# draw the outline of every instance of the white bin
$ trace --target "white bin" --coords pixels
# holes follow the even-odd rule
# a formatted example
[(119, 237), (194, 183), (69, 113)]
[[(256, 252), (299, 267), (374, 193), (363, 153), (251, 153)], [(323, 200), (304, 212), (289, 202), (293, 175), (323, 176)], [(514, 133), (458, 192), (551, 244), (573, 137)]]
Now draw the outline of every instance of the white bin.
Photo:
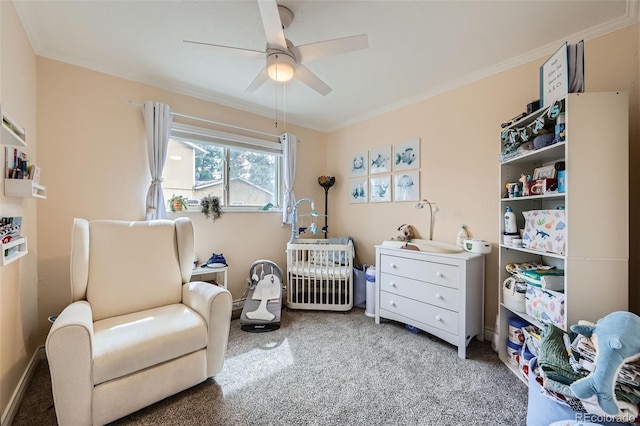
[(365, 315), (369, 317), (374, 317), (375, 315), (375, 267), (371, 266), (366, 270), (365, 276), (366, 280), (366, 306)]

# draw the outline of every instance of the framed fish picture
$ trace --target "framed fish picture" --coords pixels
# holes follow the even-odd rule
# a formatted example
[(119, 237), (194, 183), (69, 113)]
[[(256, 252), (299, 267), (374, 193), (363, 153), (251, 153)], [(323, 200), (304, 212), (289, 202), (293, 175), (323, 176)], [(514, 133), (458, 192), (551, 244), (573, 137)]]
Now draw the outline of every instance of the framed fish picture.
[(405, 201), (418, 201), (419, 199), (420, 190), (419, 171), (408, 171), (394, 174), (394, 186), (393, 191), (394, 197), (394, 201), (400, 202)]
[(394, 163), (393, 167), (395, 171), (414, 169), (419, 168), (420, 158), (420, 139), (419, 139), (399, 143), (394, 145)]
[(349, 165), (350, 172), (350, 176), (366, 176), (368, 173), (368, 164), (369, 166), (368, 157), (368, 151), (360, 152), (351, 155)]
[(391, 171), (392, 164), (391, 161), (391, 145), (386, 145), (380, 147), (369, 150), (369, 162), (370, 174), (387, 173)]
[(368, 203), (368, 182), (367, 178), (351, 178), (349, 184), (350, 191), (349, 194), (349, 203)]
[(392, 189), (391, 188), (391, 175), (384, 175), (386, 176), (372, 177), (369, 179), (370, 183), (370, 202), (390, 202)]

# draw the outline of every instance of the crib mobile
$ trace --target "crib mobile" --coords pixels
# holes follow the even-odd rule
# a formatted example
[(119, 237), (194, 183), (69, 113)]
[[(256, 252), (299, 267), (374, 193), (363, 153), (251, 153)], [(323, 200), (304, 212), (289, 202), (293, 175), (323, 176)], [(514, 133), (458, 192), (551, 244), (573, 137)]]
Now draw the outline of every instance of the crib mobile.
[[(319, 213), (315, 209), (315, 201), (311, 198), (303, 198), (296, 202), (293, 209), (292, 233), (290, 242), (294, 241), (296, 237), (296, 229), (299, 236), (309, 230), (314, 236), (320, 232), (317, 225), (317, 217), (327, 217)], [(307, 213), (298, 215), (298, 209), (299, 205), (306, 202), (311, 203), (311, 211)], [(306, 226), (298, 226), (299, 219), (306, 219), (310, 223)], [(322, 228), (322, 232), (327, 233), (326, 226)]]

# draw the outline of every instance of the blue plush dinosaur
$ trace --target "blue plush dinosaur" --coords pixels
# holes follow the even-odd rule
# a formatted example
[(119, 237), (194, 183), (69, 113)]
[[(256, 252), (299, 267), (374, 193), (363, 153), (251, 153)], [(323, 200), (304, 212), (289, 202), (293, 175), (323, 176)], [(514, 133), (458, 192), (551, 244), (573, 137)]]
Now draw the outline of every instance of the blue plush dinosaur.
[(616, 379), (624, 363), (631, 362), (640, 359), (640, 317), (630, 312), (618, 311), (607, 315), (595, 324), (580, 324), (571, 326), (571, 330), (583, 336), (590, 337), (596, 349), (595, 368), (589, 375), (574, 382), (570, 387), (575, 396), (580, 399), (587, 410), (598, 415), (622, 415), (632, 419), (638, 415), (638, 407), (623, 401), (616, 401), (614, 390)]

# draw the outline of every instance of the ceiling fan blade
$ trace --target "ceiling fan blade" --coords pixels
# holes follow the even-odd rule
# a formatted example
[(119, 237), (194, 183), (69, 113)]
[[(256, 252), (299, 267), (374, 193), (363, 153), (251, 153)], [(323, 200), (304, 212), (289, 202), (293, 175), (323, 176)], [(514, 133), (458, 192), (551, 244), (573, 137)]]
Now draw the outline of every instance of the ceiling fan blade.
[(352, 36), (330, 40), (307, 44), (290, 48), (299, 62), (306, 62), (327, 56), (339, 54), (368, 48), (368, 37), (365, 33), (360, 35)]
[(333, 90), (310, 70), (302, 64), (298, 64), (296, 68), (295, 74), (295, 78), (296, 78), (311, 88), (319, 93), (324, 96), (331, 92)]
[(287, 52), (287, 47), (282, 25), (277, 4), (275, 0), (258, 0), (258, 3), (266, 35), (267, 45), (272, 48), (276, 48)]
[(188, 40), (182, 40), (186, 43), (196, 44), (201, 45), (214, 47), (228, 49), (238, 50), (251, 56), (258, 56), (256, 55), (265, 56), (265, 51), (259, 51), (251, 49), (242, 48), (222, 45), (215, 44), (203, 42)]
[(269, 78), (267, 71), (265, 66), (252, 82), (245, 90), (245, 92), (252, 92), (254, 91), (267, 81)]

